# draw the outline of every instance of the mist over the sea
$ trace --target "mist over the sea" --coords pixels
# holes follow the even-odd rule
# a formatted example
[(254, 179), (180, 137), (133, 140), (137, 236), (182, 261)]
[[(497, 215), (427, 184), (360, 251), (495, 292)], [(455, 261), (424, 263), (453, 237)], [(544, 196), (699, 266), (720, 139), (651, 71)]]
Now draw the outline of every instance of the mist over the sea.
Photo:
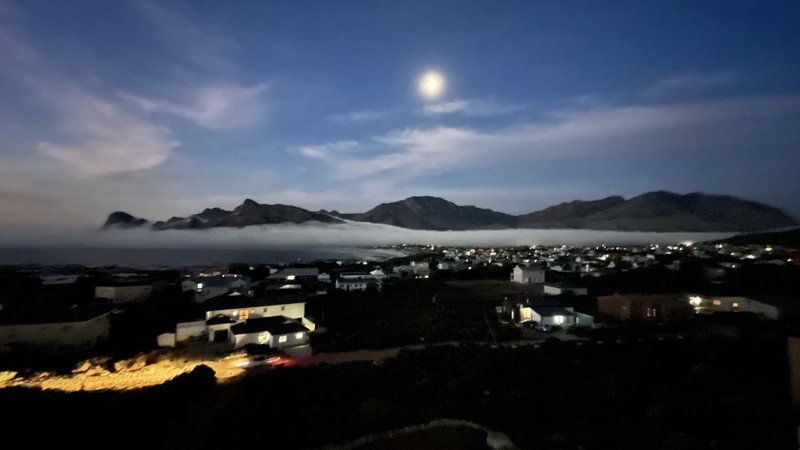
[(503, 246), (612, 244), (616, 245), (667, 244), (688, 241), (696, 242), (727, 237), (732, 233), (673, 232), (669, 233), (578, 230), (505, 229), (499, 230), (443, 231), (413, 230), (386, 225), (357, 222), (322, 224), (317, 223), (265, 225), (242, 228), (219, 228), (203, 230), (177, 230), (153, 231), (147, 228), (103, 231), (94, 230), (6, 229), (0, 235), (0, 264), (20, 264), (24, 263), (104, 265), (109, 264), (145, 266), (222, 264), (232, 262), (276, 262), (336, 258), (381, 259), (397, 255), (394, 251), (374, 247), (398, 244), (431, 244), (443, 246), (499, 247)]

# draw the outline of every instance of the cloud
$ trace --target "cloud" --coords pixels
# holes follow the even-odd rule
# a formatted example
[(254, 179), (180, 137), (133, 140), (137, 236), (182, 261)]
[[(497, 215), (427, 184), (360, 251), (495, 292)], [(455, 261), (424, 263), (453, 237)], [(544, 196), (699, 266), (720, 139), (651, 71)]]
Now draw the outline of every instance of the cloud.
[(53, 89), (47, 92), (49, 106), (56, 112), (59, 125), (65, 138), (64, 143), (44, 142), (38, 143), (37, 148), (40, 152), (64, 163), (81, 176), (97, 176), (123, 172), (130, 172), (153, 168), (163, 163), (178, 144), (167, 129), (144, 120), (115, 104), (75, 87)]
[(486, 117), (508, 115), (525, 109), (527, 105), (519, 104), (512, 104), (502, 103), (492, 98), (486, 98), (484, 99), (463, 99), (429, 105), (425, 106), (421, 111), (422, 114), (428, 116), (457, 114), (469, 117)]
[(329, 119), (335, 122), (363, 122), (380, 120), (387, 117), (389, 114), (389, 110), (359, 110), (330, 116)]
[[(652, 152), (701, 151), (728, 147), (732, 150), (753, 151), (754, 146), (768, 138), (772, 142), (777, 139), (791, 144), (798, 133), (789, 133), (791, 123), (800, 117), (800, 99), (793, 97), (752, 97), (725, 100), (665, 105), (637, 105), (588, 109), (552, 111), (545, 119), (516, 126), (494, 129), (444, 126), (395, 130), (373, 138), (365, 147), (371, 151), (333, 153), (317, 146), (310, 146), (306, 156), (322, 161), (332, 166), (336, 178), (392, 177), (397, 180), (408, 179), (425, 174), (438, 174), (461, 168), (481, 170), (495, 168), (506, 169), (545, 160), (565, 159), (582, 155), (610, 155), (628, 152)], [(774, 133), (776, 127), (781, 129), (779, 133)]]
[[(8, 252), (0, 255), (0, 263), (17, 263), (34, 261), (52, 264), (132, 264), (136, 261), (148, 265), (218, 264), (222, 262), (264, 262), (327, 258), (397, 256), (391, 252), (370, 247), (412, 243), (448, 246), (479, 246), (484, 247), (540, 245), (627, 244), (674, 243), (684, 241), (701, 241), (728, 237), (731, 233), (675, 233), (516, 229), (494, 230), (446, 231), (413, 230), (387, 225), (348, 221), (340, 224), (321, 224), (317, 222), (255, 226), (243, 228), (220, 228), (205, 230), (181, 230), (153, 231), (146, 229), (103, 231), (37, 229), (10, 227), (0, 232), (0, 245), (45, 249), (41, 251)], [(165, 251), (141, 253), (141, 249), (159, 249)], [(135, 249), (138, 255), (120, 250)], [(180, 252), (193, 249), (204, 251)], [(121, 249), (112, 252), (103, 249)]]
[(656, 97), (685, 92), (694, 92), (714, 90), (734, 83), (739, 81), (743, 78), (740, 74), (730, 71), (720, 71), (722, 72), (705, 73), (693, 72), (676, 75), (659, 81), (645, 90), (643, 95), (651, 97)]
[(150, 112), (171, 114), (191, 121), (200, 126), (212, 129), (227, 129), (244, 127), (254, 124), (260, 118), (263, 108), (261, 102), (262, 93), (268, 88), (266, 84), (262, 83), (250, 86), (229, 85), (212, 85), (199, 88), (192, 92), (185, 101), (179, 102), (155, 99), (128, 93), (121, 93), (120, 96), (145, 111)]
[(302, 146), (294, 148), (294, 151), (306, 157), (313, 159), (326, 159), (338, 156), (344, 153), (352, 151), (359, 147), (359, 143), (356, 141), (350, 140), (314, 145)]

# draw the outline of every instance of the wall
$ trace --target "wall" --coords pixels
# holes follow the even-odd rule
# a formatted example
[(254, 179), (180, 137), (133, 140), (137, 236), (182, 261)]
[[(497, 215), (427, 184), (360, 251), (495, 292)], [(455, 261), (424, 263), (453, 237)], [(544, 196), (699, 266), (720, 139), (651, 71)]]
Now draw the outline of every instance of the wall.
[(95, 298), (105, 298), (115, 303), (134, 302), (140, 302), (145, 300), (151, 296), (154, 288), (153, 285), (146, 285), (120, 286), (99, 286), (95, 287)]
[(83, 322), (76, 322), (10, 325), (0, 326), (0, 342), (7, 350), (17, 346), (35, 348), (40, 350), (56, 352), (82, 350), (90, 348), (107, 339), (110, 327), (110, 314), (105, 314)]

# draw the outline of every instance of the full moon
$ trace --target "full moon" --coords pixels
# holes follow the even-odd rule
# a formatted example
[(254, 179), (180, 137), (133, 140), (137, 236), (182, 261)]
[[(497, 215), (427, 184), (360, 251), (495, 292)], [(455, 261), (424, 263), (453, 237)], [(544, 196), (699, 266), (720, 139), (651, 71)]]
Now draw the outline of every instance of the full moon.
[(427, 72), (420, 80), (419, 85), (419, 89), (422, 95), (428, 98), (436, 98), (441, 94), (444, 88), (444, 78), (439, 73), (433, 72)]

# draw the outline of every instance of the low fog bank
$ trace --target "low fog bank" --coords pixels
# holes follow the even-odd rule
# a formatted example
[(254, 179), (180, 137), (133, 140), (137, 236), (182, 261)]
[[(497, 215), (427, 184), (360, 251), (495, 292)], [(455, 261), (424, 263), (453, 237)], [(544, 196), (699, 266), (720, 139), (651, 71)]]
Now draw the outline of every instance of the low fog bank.
[(554, 230), (520, 229), (454, 231), (411, 230), (387, 225), (357, 222), (348, 222), (340, 224), (323, 224), (317, 223), (265, 225), (242, 228), (219, 228), (204, 230), (177, 230), (155, 231), (148, 229), (110, 230), (66, 230), (19, 228), (3, 230), (0, 234), (0, 247), (77, 247), (147, 249), (297, 249), (312, 250), (318, 248), (359, 248), (401, 244), (432, 244), (450, 246), (496, 247), (501, 246), (610, 244), (628, 245), (643, 244), (667, 244), (688, 241), (694, 242), (725, 238), (734, 233), (662, 232), (630, 232), (583, 230)]

